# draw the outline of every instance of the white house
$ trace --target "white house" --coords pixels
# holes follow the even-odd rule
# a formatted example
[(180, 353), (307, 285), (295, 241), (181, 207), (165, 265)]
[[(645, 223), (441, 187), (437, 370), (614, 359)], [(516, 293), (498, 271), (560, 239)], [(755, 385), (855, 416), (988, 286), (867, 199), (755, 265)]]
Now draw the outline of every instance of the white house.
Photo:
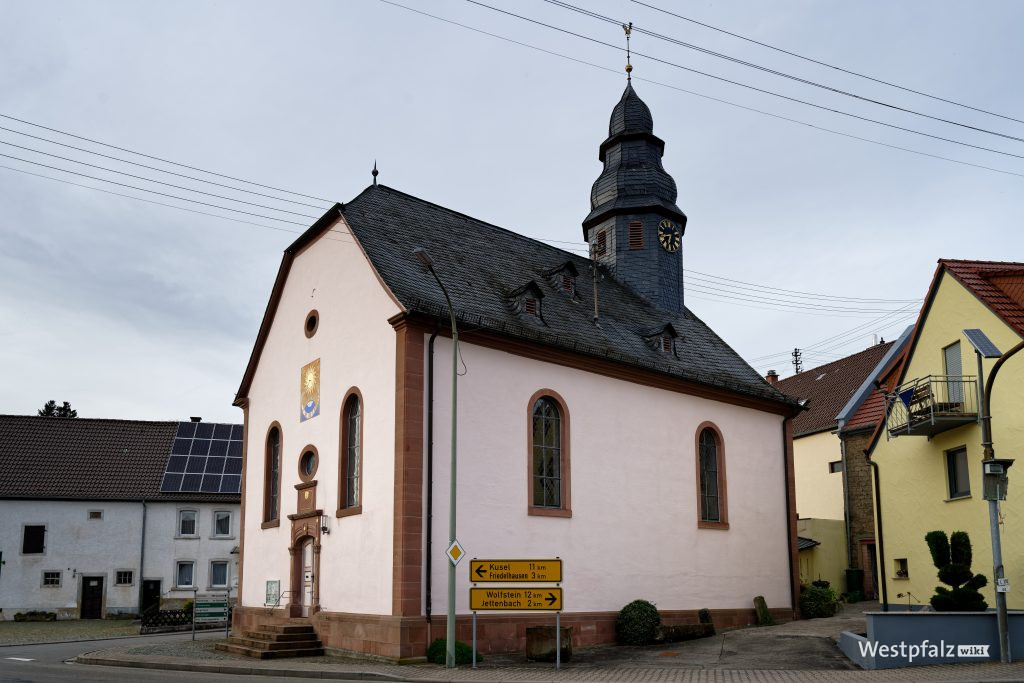
[[(375, 183), (349, 203), (333, 207), (286, 250), (236, 403), (244, 409), (246, 438), (240, 597), (234, 627), (242, 632), (279, 620), (307, 616), (326, 647), (400, 659), (424, 655), (429, 641), (445, 635), (453, 351), (446, 297), (413, 250), (424, 247), (449, 294), (458, 324), (458, 539), (470, 558), (562, 558), (565, 625), (573, 626), (577, 645), (612, 641), (616, 611), (637, 597), (654, 601), (668, 623), (696, 622), (698, 609), (709, 608), (719, 627), (753, 623), (752, 597), (763, 595), (777, 619), (793, 618), (796, 592), (796, 542), (790, 421), (800, 408), (764, 380), (683, 304), (681, 244), (687, 218), (675, 204), (676, 184), (660, 165), (664, 143), (654, 135), (650, 111), (629, 86), (612, 113), (608, 139), (599, 148), (604, 171), (593, 186), (592, 211), (582, 224), (598, 268), (584, 258)], [(553, 623), (549, 614), (498, 612), (479, 615), (479, 643), (484, 652), (522, 649), (526, 625)], [(468, 562), (457, 570), (458, 638), (469, 641)]]
[(35, 610), (57, 613), (58, 618), (99, 618), (122, 613), (135, 614), (157, 603), (179, 604), (199, 593), (223, 592), (237, 585), (237, 549), (239, 542), (239, 485), (241, 466), (241, 425), (0, 415), (0, 618), (11, 620), (15, 614)]

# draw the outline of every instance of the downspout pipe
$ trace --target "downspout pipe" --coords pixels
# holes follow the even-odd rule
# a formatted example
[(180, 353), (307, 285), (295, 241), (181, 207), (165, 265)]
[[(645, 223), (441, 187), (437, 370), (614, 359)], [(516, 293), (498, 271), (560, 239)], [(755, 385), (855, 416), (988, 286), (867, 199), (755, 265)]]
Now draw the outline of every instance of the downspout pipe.
[(873, 475), (877, 536), (878, 562), (881, 594), (881, 606), (883, 613), (888, 611), (887, 585), (885, 565), (883, 523), (880, 492), (880, 473), (878, 465), (871, 457), (869, 451), (865, 450), (864, 455), (867, 462), (872, 468)]
[(843, 438), (842, 432), (845, 422), (839, 421), (837, 429), (837, 435), (840, 441), (841, 449), (843, 495), (844, 501), (844, 520), (846, 537), (847, 553), (847, 568), (854, 568), (854, 562), (853, 541), (851, 533), (850, 496), (849, 488), (847, 446), (845, 438)]
[(138, 611), (141, 618), (143, 607), (144, 563), (145, 553), (146, 531), (147, 505), (146, 500), (142, 498), (142, 516), (141, 533), (140, 556), (138, 583), (139, 587), (138, 600)]
[[(427, 450), (426, 477), (427, 481), (426, 500), (426, 545), (425, 568), (426, 577), (425, 598), (426, 603), (425, 608), (426, 621), (430, 623), (432, 619), (432, 528), (433, 492), (433, 445), (434, 369), (434, 345), (439, 332), (435, 331), (430, 337), (428, 343), (427, 366)], [(427, 641), (432, 642), (429, 633)]]
[(794, 615), (798, 614), (799, 604), (798, 582), (795, 578), (795, 571), (794, 558), (797, 551), (794, 546), (795, 540), (793, 530), (795, 523), (795, 511), (792, 507), (793, 503), (790, 491), (790, 482), (794, 474), (790, 468), (791, 440), (789, 433), (791, 429), (791, 422), (792, 418), (787, 416), (782, 422), (782, 441), (785, 481), (785, 505), (787, 545), (789, 552), (787, 553), (788, 559), (791, 596), (791, 608)]

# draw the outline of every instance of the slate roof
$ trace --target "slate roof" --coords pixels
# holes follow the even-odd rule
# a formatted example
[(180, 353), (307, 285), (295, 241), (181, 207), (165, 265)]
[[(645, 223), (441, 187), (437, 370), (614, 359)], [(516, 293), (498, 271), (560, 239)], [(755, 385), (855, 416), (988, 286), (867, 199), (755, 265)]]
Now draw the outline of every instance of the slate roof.
[[(380, 276), (404, 308), (447, 322), (447, 310), (442, 293), (429, 273), (424, 272), (411, 250), (418, 245), (427, 248), (438, 275), (449, 290), (458, 319), (465, 325), (594, 357), (608, 359), (756, 398), (796, 406), (768, 383), (707, 326), (688, 309), (679, 314), (663, 311), (605, 272), (599, 284), (600, 326), (592, 323), (593, 300), (588, 259), (381, 185), (372, 185), (347, 204), (331, 210), (340, 210)], [(543, 291), (542, 318), (515, 312), (510, 295), (533, 280)], [(646, 343), (643, 333), (670, 323), (678, 334), (673, 355), (659, 352)], [(569, 296), (550, 276), (551, 270), (571, 263), (580, 274), (575, 295)], [(310, 240), (318, 228), (314, 225), (289, 251)], [(244, 396), (245, 380), (239, 396)]]
[(178, 424), (174, 422), (0, 415), (0, 499), (130, 500), (210, 502), (240, 502), (240, 495), (193, 493), (166, 494), (159, 490)]
[(609, 124), (609, 137), (624, 133), (633, 133), (640, 132), (653, 133), (653, 117), (649, 108), (640, 98), (632, 87), (631, 81), (626, 87), (619, 101), (613, 109)]
[(793, 419), (794, 436), (798, 437), (837, 428), (837, 416), (891, 346), (892, 341), (876, 345), (847, 357), (803, 372), (780, 381), (775, 385), (779, 390), (793, 398), (809, 400), (808, 410)]
[(685, 228), (687, 218), (676, 204), (678, 186), (662, 165), (665, 142), (653, 134), (653, 118), (649, 109), (628, 83), (620, 100), (613, 109), (609, 126), (609, 136), (600, 146), (599, 158), (604, 164), (602, 172), (593, 184), (591, 192), (591, 211), (583, 222), (584, 239), (591, 227), (614, 215), (652, 211), (678, 222)]
[(939, 259), (939, 265), (945, 269), (1021, 336), (1024, 336), (1024, 263)]

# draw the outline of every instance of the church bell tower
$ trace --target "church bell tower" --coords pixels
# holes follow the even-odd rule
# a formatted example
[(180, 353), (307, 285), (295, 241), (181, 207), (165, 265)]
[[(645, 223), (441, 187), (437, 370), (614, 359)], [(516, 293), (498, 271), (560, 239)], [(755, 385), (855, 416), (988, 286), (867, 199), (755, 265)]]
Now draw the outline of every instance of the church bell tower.
[(654, 304), (667, 311), (682, 312), (683, 305), (682, 239), (687, 220), (686, 215), (676, 206), (677, 190), (675, 182), (661, 165), (665, 142), (653, 134), (653, 119), (649, 108), (639, 97), (628, 80), (623, 96), (612, 111), (608, 137), (599, 147), (599, 157), (605, 168), (593, 185), (591, 193), (591, 211), (582, 224), (585, 237), (590, 245), (590, 256)]

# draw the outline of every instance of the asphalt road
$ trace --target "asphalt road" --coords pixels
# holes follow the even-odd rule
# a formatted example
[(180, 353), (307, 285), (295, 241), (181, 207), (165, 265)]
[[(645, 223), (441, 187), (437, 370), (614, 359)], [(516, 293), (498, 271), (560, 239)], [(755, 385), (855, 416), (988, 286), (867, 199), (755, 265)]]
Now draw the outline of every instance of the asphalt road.
[[(203, 681), (239, 681), (249, 677), (237, 675), (162, 671), (145, 669), (72, 664), (67, 661), (87, 652), (150, 640), (186, 640), (191, 638), (191, 633), (175, 633), (131, 638), (111, 639), (50, 644), (37, 644), (0, 646), (0, 682), (25, 682), (74, 681), (78, 683), (100, 683), (108, 681), (137, 681), (198, 680), (197, 676)], [(195, 638), (223, 638), (223, 632), (218, 631), (197, 634)]]

